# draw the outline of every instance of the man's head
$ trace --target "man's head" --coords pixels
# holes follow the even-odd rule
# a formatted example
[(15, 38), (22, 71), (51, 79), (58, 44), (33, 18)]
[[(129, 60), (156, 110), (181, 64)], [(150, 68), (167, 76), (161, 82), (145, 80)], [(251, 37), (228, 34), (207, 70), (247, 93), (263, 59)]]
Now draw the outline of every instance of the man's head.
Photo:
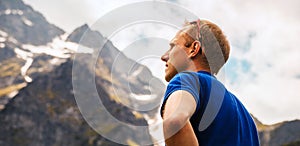
[(166, 81), (169, 81), (179, 72), (190, 70), (191, 71), (198, 71), (203, 70), (211, 72), (213, 74), (217, 74), (220, 69), (225, 63), (228, 60), (230, 49), (229, 43), (222, 31), (217, 25), (210, 22), (206, 20), (199, 20), (191, 22), (186, 22), (183, 27), (170, 42), (170, 49), (160, 58), (166, 62), (166, 73), (165, 77)]

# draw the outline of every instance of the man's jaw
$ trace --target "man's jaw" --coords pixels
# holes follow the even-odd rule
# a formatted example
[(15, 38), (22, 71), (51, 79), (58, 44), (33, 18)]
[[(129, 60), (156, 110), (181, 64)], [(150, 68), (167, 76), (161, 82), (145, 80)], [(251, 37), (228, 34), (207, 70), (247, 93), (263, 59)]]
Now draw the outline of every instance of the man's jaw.
[(175, 70), (174, 66), (171, 64), (170, 64), (167, 62), (165, 66), (166, 66), (165, 71), (165, 80), (168, 82), (178, 73), (177, 70)]

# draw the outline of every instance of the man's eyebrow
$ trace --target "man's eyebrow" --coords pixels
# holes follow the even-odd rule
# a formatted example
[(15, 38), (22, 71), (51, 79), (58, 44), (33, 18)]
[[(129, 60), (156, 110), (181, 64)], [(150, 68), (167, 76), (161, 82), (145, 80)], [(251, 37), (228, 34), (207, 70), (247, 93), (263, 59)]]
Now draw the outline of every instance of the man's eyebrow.
[(174, 46), (176, 44), (172, 42), (169, 43), (170, 46)]

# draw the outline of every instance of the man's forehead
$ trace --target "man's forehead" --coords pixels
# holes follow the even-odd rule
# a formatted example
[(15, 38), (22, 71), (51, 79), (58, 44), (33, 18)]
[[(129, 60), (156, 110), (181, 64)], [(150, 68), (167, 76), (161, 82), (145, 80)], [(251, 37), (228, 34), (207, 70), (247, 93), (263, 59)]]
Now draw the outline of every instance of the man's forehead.
[(187, 32), (185, 32), (181, 30), (179, 30), (176, 34), (174, 38), (172, 40), (171, 38), (170, 44), (172, 43), (175, 44), (173, 43), (178, 43), (185, 40), (183, 35), (186, 33)]

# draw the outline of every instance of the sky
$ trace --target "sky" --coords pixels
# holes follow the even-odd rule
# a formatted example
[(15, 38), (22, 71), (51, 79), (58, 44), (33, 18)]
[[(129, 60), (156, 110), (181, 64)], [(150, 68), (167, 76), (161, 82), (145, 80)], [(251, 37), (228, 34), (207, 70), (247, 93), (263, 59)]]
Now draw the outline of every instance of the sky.
[[(226, 86), (231, 91), (242, 101), (247, 109), (256, 117), (265, 124), (272, 124), (283, 121), (300, 119), (300, 96), (298, 92), (300, 88), (300, 49), (298, 48), (300, 29), (300, 9), (298, 9), (300, 1), (296, 0), (247, 0), (198, 0), (172, 0), (168, 2), (182, 7), (191, 12), (200, 18), (209, 20), (219, 25), (222, 29), (230, 42), (231, 48), (230, 58), (218, 77)], [(165, 24), (157, 23), (144, 23), (140, 24), (133, 24), (117, 32), (110, 38), (115, 46), (131, 57), (148, 66), (155, 75), (162, 79), (164, 72), (161, 68), (164, 64), (159, 60), (159, 54), (168, 49), (168, 42), (176, 33), (176, 28)], [(43, 14), (49, 22), (54, 24), (70, 33), (76, 28), (86, 23), (91, 26), (100, 18), (114, 10), (120, 7), (138, 1), (134, 0), (55, 0), (48, 1), (33, 0), (24, 0), (24, 2)], [(164, 49), (155, 49), (152, 56), (139, 58), (138, 53), (133, 54), (128, 51), (131, 46), (136, 46), (148, 44), (155, 44), (156, 38), (161, 38), (159, 42)]]

